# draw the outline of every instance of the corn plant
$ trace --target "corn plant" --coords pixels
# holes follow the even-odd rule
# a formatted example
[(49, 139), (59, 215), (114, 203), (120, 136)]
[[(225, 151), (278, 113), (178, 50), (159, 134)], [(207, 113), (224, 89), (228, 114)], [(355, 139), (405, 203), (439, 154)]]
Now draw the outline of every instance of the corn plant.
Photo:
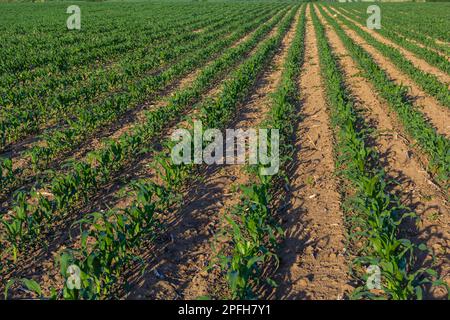
[(13, 182), (15, 178), (14, 172), (13, 169), (13, 164), (11, 159), (5, 158), (0, 158), (0, 185), (3, 187)]
[[(281, 233), (280, 229), (276, 227), (270, 222), (271, 218), (271, 213), (269, 207), (270, 200), (269, 187), (269, 180), (264, 183), (259, 185), (241, 186), (243, 194), (243, 202), (234, 208), (232, 214), (227, 216), (226, 219), (230, 227), (227, 231), (231, 239), (231, 252), (226, 248), (218, 256), (219, 261), (222, 269), (226, 270), (226, 277), (231, 293), (231, 298), (236, 299), (254, 299), (254, 288), (258, 286), (263, 268), (270, 260), (274, 260), (278, 265), (278, 259), (273, 250), (277, 243), (277, 236)], [(273, 283), (270, 279), (266, 279), (266, 282)]]

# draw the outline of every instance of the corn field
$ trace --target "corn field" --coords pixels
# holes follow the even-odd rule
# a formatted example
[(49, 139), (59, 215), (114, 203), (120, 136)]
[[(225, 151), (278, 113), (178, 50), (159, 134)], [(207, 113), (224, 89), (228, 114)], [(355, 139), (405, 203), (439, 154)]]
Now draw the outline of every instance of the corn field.
[[(386, 300), (449, 299), (450, 277), (450, 3), (302, 1), (177, 1), (69, 2), (61, 1), (0, 3), (0, 291), (4, 299), (108, 300), (112, 299), (187, 300), (205, 299), (260, 300)], [(230, 163), (221, 160), (229, 155), (215, 148), (212, 154), (221, 161), (174, 163), (175, 132), (201, 133), (200, 154), (207, 154), (207, 142), (230, 130), (269, 130), (267, 149), (277, 147), (277, 172), (268, 176), (269, 161)], [(193, 143), (188, 155), (194, 154), (198, 144)], [(259, 139), (255, 148), (265, 145)]]

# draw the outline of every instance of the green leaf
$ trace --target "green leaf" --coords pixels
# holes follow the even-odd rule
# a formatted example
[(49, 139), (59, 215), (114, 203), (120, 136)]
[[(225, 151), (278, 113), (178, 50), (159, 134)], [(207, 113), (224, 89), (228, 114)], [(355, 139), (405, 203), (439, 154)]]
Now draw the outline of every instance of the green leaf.
[(21, 278), (22, 283), (24, 284), (27, 289), (35, 293), (39, 296), (42, 296), (42, 291), (40, 286), (36, 281), (31, 279), (27, 279), (23, 278), (22, 280)]

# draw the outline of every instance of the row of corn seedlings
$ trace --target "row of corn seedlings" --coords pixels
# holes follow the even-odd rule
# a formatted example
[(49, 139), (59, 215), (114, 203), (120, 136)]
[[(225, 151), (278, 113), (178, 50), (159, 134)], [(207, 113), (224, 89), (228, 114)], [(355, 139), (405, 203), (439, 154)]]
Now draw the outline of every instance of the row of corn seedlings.
[[(222, 231), (230, 241), (218, 254), (216, 259), (227, 280), (231, 299), (251, 299), (256, 298), (255, 292), (262, 283), (267, 283), (272, 286), (276, 285), (270, 277), (264, 275), (264, 270), (270, 263), (277, 265), (278, 261), (275, 251), (279, 237), (283, 234), (273, 214), (276, 209), (274, 205), (274, 194), (286, 177), (281, 170), (276, 176), (262, 175), (261, 170), (265, 168), (264, 164), (248, 167), (255, 181), (249, 185), (241, 185), (242, 197), (240, 203), (233, 207), (226, 217), (227, 224)], [(261, 128), (279, 129), (280, 145), (280, 167), (284, 168), (286, 163), (292, 159), (294, 126), (297, 120), (298, 92), (297, 80), (304, 58), (305, 6), (302, 6), (294, 40), (288, 50), (287, 57), (283, 65), (283, 70), (280, 82), (272, 98), (272, 107), (266, 120), (261, 124)], [(270, 151), (271, 137), (268, 137)]]

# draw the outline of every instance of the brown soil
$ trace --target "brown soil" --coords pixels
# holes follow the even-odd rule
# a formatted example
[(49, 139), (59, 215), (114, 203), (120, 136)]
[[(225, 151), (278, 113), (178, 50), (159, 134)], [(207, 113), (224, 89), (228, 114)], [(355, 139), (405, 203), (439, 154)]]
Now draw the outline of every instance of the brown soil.
[(348, 279), (344, 245), (345, 237), (343, 214), (340, 208), (340, 197), (337, 191), (337, 182), (334, 176), (333, 139), (328, 116), (324, 88), (320, 74), (317, 41), (309, 10), (307, 10), (307, 18), (305, 46), (305, 63), (299, 82), (299, 90), (302, 100), (300, 114), (302, 120), (296, 131), (296, 148), (295, 159), (289, 175), (292, 179), (290, 183), (289, 201), (286, 211), (283, 215), (283, 228), (286, 232), (286, 238), (280, 249), (281, 264), (274, 280), (279, 284), (269, 297), (279, 299), (341, 299), (351, 288), (348, 284)]
[[(359, 45), (372, 56), (374, 60), (387, 74), (395, 83), (405, 85), (410, 87), (409, 95), (412, 104), (422, 112), (427, 120), (432, 124), (439, 134), (450, 137), (450, 110), (442, 105), (433, 97), (427, 94), (418, 87), (408, 76), (403, 73), (391, 62), (386, 58), (377, 50), (365, 42), (358, 34), (341, 23), (340, 24), (346, 33)], [(326, 12), (328, 10), (324, 8)]]
[[(374, 145), (379, 153), (381, 162), (387, 173), (389, 180), (398, 184), (393, 187), (393, 192), (398, 195), (404, 205), (411, 210), (418, 214), (421, 220), (420, 224), (417, 228), (413, 227), (406, 231), (408, 237), (416, 242), (426, 243), (434, 252), (436, 256), (436, 264), (435, 269), (439, 271), (440, 275), (450, 281), (450, 266), (448, 262), (450, 251), (450, 207), (441, 190), (432, 181), (430, 176), (424, 168), (415, 150), (410, 147), (413, 143), (406, 138), (395, 114), (388, 111), (387, 103), (381, 98), (373, 94), (375, 89), (368, 80), (361, 76), (360, 71), (333, 29), (328, 24), (323, 17), (319, 17), (326, 28), (329, 42), (337, 56), (344, 75), (347, 87), (355, 102), (355, 107), (362, 113), (367, 124), (376, 130), (374, 137)], [(444, 293), (441, 288), (435, 288), (432, 293), (436, 297), (442, 297)]]

